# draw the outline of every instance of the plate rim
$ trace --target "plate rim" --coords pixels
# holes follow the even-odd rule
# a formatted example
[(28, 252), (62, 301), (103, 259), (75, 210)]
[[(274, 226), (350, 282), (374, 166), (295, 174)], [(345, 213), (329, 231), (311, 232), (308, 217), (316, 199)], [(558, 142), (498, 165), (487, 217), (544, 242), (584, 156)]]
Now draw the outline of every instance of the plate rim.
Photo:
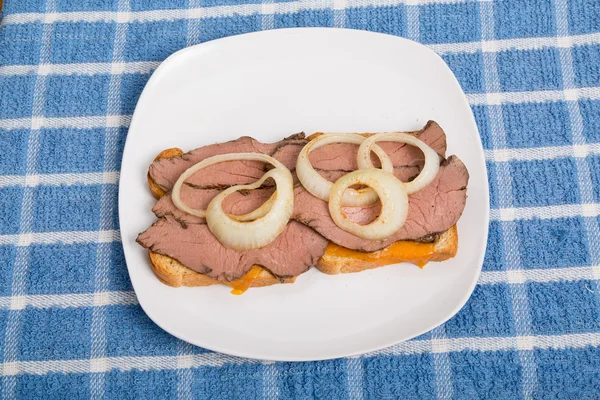
[[(311, 356), (305, 357), (284, 356), (274, 357), (265, 357), (255, 353), (228, 349), (217, 345), (201, 343), (193, 337), (171, 330), (154, 314), (155, 310), (147, 308), (145, 302), (139, 301), (138, 290), (132, 278), (130, 263), (127, 262), (127, 252), (124, 251), (128, 274), (139, 305), (147, 316), (158, 326), (166, 332), (179, 339), (201, 348), (231, 356), (264, 361), (284, 361), (299, 362), (328, 360), (369, 354), (413, 339), (445, 323), (457, 314), (465, 305), (472, 295), (479, 279), (482, 269), (485, 257), (489, 232), (490, 203), (489, 178), (486, 164), (484, 160), (482, 173), (485, 177), (485, 189), (482, 193), (485, 204), (484, 211), (485, 229), (482, 235), (484, 246), (477, 258), (477, 269), (473, 275), (468, 290), (464, 291), (462, 298), (447, 316), (407, 337), (379, 344), (358, 350), (318, 357)], [(405, 38), (389, 34), (348, 28), (320, 27), (302, 27), (300, 28), (286, 28), (252, 32), (233, 35), (183, 48), (169, 55), (154, 71), (146, 83), (138, 100), (132, 116), (124, 146), (120, 170), (121, 174), (128, 147), (132, 142), (129, 132), (136, 126), (136, 122), (139, 118), (138, 105), (149, 96), (148, 93), (163, 71), (171, 65), (175, 59), (179, 58), (186, 53), (227, 41), (238, 40), (242, 37), (252, 37), (278, 35), (293, 33), (320, 32), (324, 34), (343, 34), (347, 33), (377, 37), (378, 36), (392, 38), (401, 42), (408, 42), (421, 47), (440, 61), (450, 70), (452, 78), (462, 93), (462, 101), (469, 110), (473, 127), (479, 132), (471, 107), (462, 87), (454, 74), (441, 56), (429, 47), (421, 43)], [(119, 226), (121, 226), (122, 216), (124, 208), (121, 204), (125, 202), (122, 196), (122, 185), (125, 185), (123, 180), (119, 178), (119, 189), (118, 202), (119, 214)], [(484, 151), (480, 133), (476, 138), (480, 148)]]

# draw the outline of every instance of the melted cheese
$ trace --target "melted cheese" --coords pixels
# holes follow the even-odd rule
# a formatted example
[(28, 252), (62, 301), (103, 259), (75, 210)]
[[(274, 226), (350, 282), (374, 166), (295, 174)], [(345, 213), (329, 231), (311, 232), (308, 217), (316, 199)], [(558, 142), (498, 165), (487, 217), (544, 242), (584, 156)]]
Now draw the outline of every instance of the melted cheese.
[(238, 295), (242, 294), (251, 287), (253, 282), (258, 278), (263, 270), (261, 266), (254, 265), (245, 275), (238, 279), (231, 282), (225, 283), (232, 288), (231, 294)]
[(362, 260), (368, 262), (375, 263), (379, 265), (385, 265), (403, 262), (410, 262), (422, 268), (428, 263), (435, 252), (435, 243), (423, 243), (408, 241), (399, 241), (381, 250), (373, 252), (362, 252), (345, 248), (330, 242), (326, 248), (325, 255)]
[[(435, 252), (435, 243), (423, 243), (407, 241), (399, 241), (381, 250), (373, 252), (362, 252), (348, 249), (330, 242), (326, 247), (325, 255), (356, 259), (381, 265), (385, 265), (406, 262), (410, 262), (422, 268), (428, 263)], [(235, 295), (241, 295), (251, 287), (255, 280), (259, 278), (263, 270), (261, 266), (254, 265), (243, 277), (225, 284), (234, 289), (230, 292)]]

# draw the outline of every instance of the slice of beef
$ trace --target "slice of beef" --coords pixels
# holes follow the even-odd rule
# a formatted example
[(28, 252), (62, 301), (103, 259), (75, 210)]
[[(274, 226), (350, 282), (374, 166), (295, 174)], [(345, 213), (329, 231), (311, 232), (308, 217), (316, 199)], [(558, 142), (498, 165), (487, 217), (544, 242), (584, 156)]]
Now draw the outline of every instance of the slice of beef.
[(144, 247), (154, 252), (168, 256), (177, 260), (188, 268), (222, 281), (231, 281), (239, 278), (246, 274), (253, 265), (261, 265), (280, 279), (297, 276), (303, 273), (316, 263), (323, 254), (327, 245), (328, 241), (315, 231), (295, 221), (291, 221), (283, 232), (270, 244), (260, 249), (249, 251), (237, 251), (223, 246), (204, 224), (194, 224), (184, 227), (171, 216), (159, 220), (149, 228), (138, 236), (137, 242)]
[[(298, 153), (307, 142), (304, 138), (304, 134), (297, 134), (278, 142), (269, 144), (265, 144), (249, 137), (242, 137), (236, 140), (212, 145), (204, 146), (179, 156), (156, 160), (149, 166), (149, 175), (163, 190), (169, 191), (182, 173), (190, 167), (209, 157), (222, 154), (232, 153), (253, 152), (272, 155), (290, 169), (294, 169)], [(217, 164), (204, 168), (192, 176), (186, 182), (190, 185), (203, 188), (221, 188), (239, 184), (247, 184), (260, 179), (266, 170), (265, 163), (257, 161), (232, 161)]]
[[(337, 227), (329, 214), (328, 203), (313, 196), (300, 185), (295, 187), (295, 204), (292, 218), (309, 226), (331, 241), (347, 248), (364, 251), (375, 251), (381, 249), (398, 240), (420, 240), (433, 234), (444, 232), (457, 222), (463, 211), (466, 199), (466, 189), (469, 176), (465, 166), (457, 156), (451, 156), (441, 164), (438, 174), (432, 183), (422, 190), (409, 196), (409, 210), (407, 220), (402, 229), (384, 241), (373, 241), (360, 238)], [(249, 192), (245, 195), (236, 193), (228, 197), (224, 203), (225, 211), (238, 215), (248, 213), (263, 204), (272, 194), (274, 188), (266, 188)], [(204, 223), (203, 219), (191, 216), (176, 209), (167, 194), (160, 200), (154, 210), (157, 216), (174, 215), (181, 223)], [(380, 205), (377, 203), (367, 207), (344, 207), (344, 211), (348, 218), (357, 223), (366, 224), (374, 220), (380, 212)], [(205, 206), (216, 193), (205, 190), (192, 190), (190, 196), (189, 204), (193, 207)], [(156, 211), (161, 204), (160, 213)]]
[[(399, 240), (416, 240), (432, 234), (444, 232), (456, 223), (462, 214), (466, 200), (466, 189), (469, 176), (465, 166), (457, 156), (451, 156), (441, 164), (438, 174), (432, 183), (422, 190), (409, 196), (409, 213), (405, 224), (397, 233), (382, 241), (377, 241), (362, 239), (339, 228), (333, 221), (329, 213), (328, 203), (313, 196), (301, 187), (295, 190), (295, 206), (293, 218), (311, 227), (331, 241), (346, 248), (369, 252), (379, 250)], [(380, 210), (380, 204), (367, 207), (344, 207), (345, 211), (349, 218), (358, 223), (367, 223), (375, 219)]]

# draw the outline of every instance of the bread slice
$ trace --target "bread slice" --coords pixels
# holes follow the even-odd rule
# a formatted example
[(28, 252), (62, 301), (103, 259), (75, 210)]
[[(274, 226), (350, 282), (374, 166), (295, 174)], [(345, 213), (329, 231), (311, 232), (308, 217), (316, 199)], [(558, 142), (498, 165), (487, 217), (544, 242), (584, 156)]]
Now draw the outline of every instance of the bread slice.
[[(455, 256), (458, 248), (458, 233), (455, 225), (447, 231), (439, 235), (433, 243), (420, 243), (412, 241), (403, 241), (397, 242), (379, 251), (367, 253), (347, 249), (330, 243), (321, 259), (317, 263), (316, 268), (326, 274), (352, 273), (402, 262), (410, 262), (422, 266), (429, 261), (443, 261)], [(232, 293), (240, 294), (250, 287), (262, 287), (280, 283), (293, 283), (296, 278), (279, 279), (261, 266), (255, 264), (246, 275), (233, 282), (222, 282), (195, 271), (183, 265), (173, 258), (149, 251), (152, 270), (161, 282), (173, 287), (188, 286), (208, 286), (216, 284), (225, 284), (234, 288)], [(154, 197), (158, 199), (167, 193), (147, 174), (147, 178), (149, 187)], [(169, 148), (158, 154), (155, 160), (174, 157), (184, 153), (180, 148)]]
[(351, 273), (402, 262), (409, 262), (422, 267), (429, 261), (443, 261), (455, 256), (458, 248), (458, 232), (455, 225), (445, 232), (439, 235), (433, 243), (422, 243), (411, 241), (399, 241), (381, 250), (367, 253), (347, 249), (330, 243), (325, 252), (318, 262), (316, 266), (321, 272), (328, 274)]
[(183, 265), (173, 258), (150, 251), (149, 252), (152, 270), (161, 282), (173, 287), (189, 286), (193, 287), (198, 286), (208, 286), (216, 284), (225, 284), (231, 287), (242, 291), (250, 287), (259, 287), (268, 286), (279, 283), (293, 283), (296, 277), (281, 280), (273, 275), (267, 270), (260, 266), (255, 266), (243, 277), (231, 282), (223, 282), (219, 281), (197, 272)]

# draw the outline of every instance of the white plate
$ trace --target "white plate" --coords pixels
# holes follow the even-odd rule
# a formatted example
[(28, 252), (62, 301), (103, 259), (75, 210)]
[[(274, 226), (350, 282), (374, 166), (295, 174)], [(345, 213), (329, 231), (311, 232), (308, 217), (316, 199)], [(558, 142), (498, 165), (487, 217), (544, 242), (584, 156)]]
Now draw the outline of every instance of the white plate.
[[(489, 207), (487, 178), (483, 150), (474, 119), (464, 94), (450, 69), (434, 52), (417, 43), (396, 37), (359, 31), (317, 28), (268, 31), (226, 38), (185, 49), (172, 55), (157, 69), (146, 86), (136, 108), (125, 147), (120, 179), (119, 210), (122, 240), (130, 276), (140, 304), (151, 319), (170, 334), (196, 345), (232, 355), (271, 360), (317, 360), (353, 355), (383, 348), (415, 337), (446, 321), (460, 309), (472, 293), (482, 266), (487, 236)], [(410, 264), (401, 264), (355, 274), (328, 276), (314, 269), (300, 276), (294, 284), (250, 290), (242, 296), (232, 296), (226, 286), (174, 289), (160, 283), (150, 270), (147, 251), (135, 243), (135, 237), (155, 220), (151, 208), (155, 202), (147, 187), (146, 174), (153, 157), (165, 148), (178, 147), (186, 150), (247, 135), (266, 142), (276, 141), (292, 133), (321, 131), (364, 132), (420, 129), (430, 118), (438, 121), (447, 133), (448, 153), (460, 156), (470, 172), (469, 195), (464, 213), (458, 224), (460, 243), (457, 258), (441, 263), (432, 263), (422, 270)]]

